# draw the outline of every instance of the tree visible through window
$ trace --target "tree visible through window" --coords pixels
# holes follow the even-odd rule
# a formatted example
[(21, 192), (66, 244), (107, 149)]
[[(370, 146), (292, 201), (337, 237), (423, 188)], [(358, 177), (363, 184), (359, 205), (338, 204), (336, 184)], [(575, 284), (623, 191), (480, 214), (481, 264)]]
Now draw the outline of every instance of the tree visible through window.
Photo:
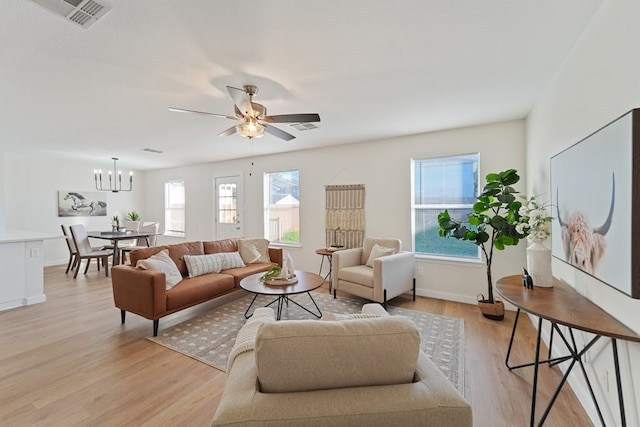
[(265, 174), (265, 236), (270, 242), (275, 243), (298, 245), (300, 244), (299, 196), (299, 171), (296, 170)]
[(412, 165), (413, 197), (413, 227), (414, 249), (416, 253), (440, 256), (479, 259), (480, 255), (478, 247), (471, 242), (439, 237), (437, 217), (440, 212), (447, 209), (452, 218), (461, 221), (466, 220), (467, 214), (472, 212), (478, 190), (478, 162), (479, 154), (470, 154), (428, 159), (414, 160)]
[(185, 186), (184, 181), (170, 181), (165, 183), (165, 234), (176, 236), (184, 236), (186, 231), (185, 226)]

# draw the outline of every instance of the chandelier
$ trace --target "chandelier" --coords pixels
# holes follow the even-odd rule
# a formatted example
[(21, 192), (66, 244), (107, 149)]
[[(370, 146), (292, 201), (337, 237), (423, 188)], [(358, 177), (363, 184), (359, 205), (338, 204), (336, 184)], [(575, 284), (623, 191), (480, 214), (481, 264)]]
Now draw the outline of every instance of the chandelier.
[[(116, 193), (122, 191), (132, 191), (133, 174), (131, 171), (129, 174), (129, 189), (122, 189), (122, 171), (118, 171), (116, 165), (116, 161), (119, 160), (117, 157), (113, 157), (113, 171), (108, 171), (108, 175), (109, 187), (103, 187), (102, 176), (102, 170), (94, 170), (94, 177), (96, 190), (103, 191), (110, 191)], [(114, 176), (117, 174), (117, 178)]]

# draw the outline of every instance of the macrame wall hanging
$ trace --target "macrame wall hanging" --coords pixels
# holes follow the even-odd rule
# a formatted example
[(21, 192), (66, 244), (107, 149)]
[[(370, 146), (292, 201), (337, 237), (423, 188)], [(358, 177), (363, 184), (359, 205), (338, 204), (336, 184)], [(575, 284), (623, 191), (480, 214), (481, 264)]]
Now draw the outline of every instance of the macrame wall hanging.
[(326, 243), (327, 247), (334, 246), (349, 248), (361, 247), (363, 241), (365, 229), (365, 188), (363, 184), (351, 184), (349, 185), (329, 185), (325, 186), (326, 192), (326, 206), (325, 229)]

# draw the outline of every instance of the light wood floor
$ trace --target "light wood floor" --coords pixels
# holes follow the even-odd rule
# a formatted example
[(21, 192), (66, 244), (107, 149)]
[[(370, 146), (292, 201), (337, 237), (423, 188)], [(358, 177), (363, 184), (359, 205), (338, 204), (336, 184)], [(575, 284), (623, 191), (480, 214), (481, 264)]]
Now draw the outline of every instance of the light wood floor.
[[(152, 331), (152, 322), (129, 313), (125, 326), (120, 324), (120, 314), (113, 304), (110, 279), (96, 272), (94, 263), (88, 274), (73, 280), (71, 274), (65, 275), (63, 266), (45, 268), (46, 303), (0, 312), (0, 426), (7, 426), (204, 426), (209, 425), (223, 390), (225, 373), (145, 339)], [(408, 298), (398, 297), (393, 305), (465, 319), (465, 364), (466, 396), (473, 405), (474, 426), (527, 426), (529, 421), (532, 370), (528, 368), (511, 373), (503, 364), (514, 315), (511, 311), (503, 323), (483, 319), (475, 306), (425, 298), (413, 302)], [(565, 387), (544, 426), (591, 425), (573, 393)], [(529, 361), (533, 353), (535, 334), (530, 322), (521, 321), (512, 360), (517, 363)], [(542, 367), (539, 388), (539, 401), (547, 402), (560, 377), (557, 368)], [(160, 329), (176, 323), (212, 308), (216, 303), (207, 303), (160, 320)]]

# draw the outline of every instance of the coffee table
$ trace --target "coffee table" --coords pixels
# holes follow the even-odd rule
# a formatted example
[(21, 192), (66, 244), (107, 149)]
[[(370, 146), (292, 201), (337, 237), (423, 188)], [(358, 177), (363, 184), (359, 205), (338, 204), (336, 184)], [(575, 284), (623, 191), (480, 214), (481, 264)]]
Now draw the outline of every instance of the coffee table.
[[(255, 295), (245, 313), (245, 318), (249, 318), (253, 315), (249, 313), (258, 295), (269, 295), (277, 298), (266, 305), (267, 307), (277, 302), (276, 320), (280, 320), (283, 306), (290, 302), (294, 304), (318, 318), (322, 317), (322, 313), (309, 291), (317, 289), (323, 284), (324, 280), (319, 274), (296, 270), (294, 272), (297, 278), (297, 282), (292, 284), (284, 285), (269, 285), (264, 283), (259, 280), (264, 273), (259, 273), (248, 276), (240, 281), (240, 287), (245, 290), (255, 294)], [(299, 304), (299, 303), (290, 298), (291, 295), (301, 294), (306, 292), (318, 313), (316, 313)]]

